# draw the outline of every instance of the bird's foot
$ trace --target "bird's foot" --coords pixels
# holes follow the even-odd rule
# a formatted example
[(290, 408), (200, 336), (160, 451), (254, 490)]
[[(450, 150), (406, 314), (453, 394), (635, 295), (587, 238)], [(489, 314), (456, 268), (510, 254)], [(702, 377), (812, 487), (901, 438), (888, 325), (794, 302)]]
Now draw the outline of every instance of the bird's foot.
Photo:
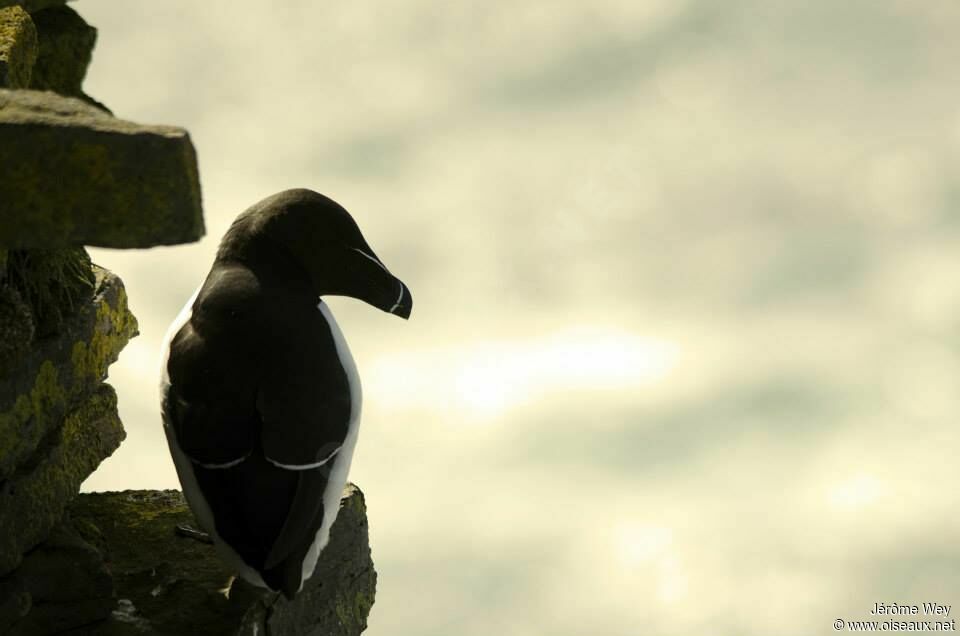
[(175, 535), (193, 539), (206, 544), (213, 544), (213, 540), (209, 534), (187, 525), (177, 525), (175, 528)]

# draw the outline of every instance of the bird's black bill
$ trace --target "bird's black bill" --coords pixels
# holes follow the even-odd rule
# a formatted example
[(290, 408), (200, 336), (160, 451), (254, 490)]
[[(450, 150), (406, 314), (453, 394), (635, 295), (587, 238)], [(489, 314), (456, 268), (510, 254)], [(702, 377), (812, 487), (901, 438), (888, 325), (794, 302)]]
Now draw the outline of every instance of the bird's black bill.
[(339, 263), (336, 270), (339, 274), (331, 288), (318, 290), (322, 296), (324, 291), (329, 294), (349, 296), (363, 301), (388, 313), (408, 319), (412, 309), (412, 296), (408, 287), (398, 278), (393, 275), (365, 242), (363, 248), (351, 247), (344, 251), (339, 252)]

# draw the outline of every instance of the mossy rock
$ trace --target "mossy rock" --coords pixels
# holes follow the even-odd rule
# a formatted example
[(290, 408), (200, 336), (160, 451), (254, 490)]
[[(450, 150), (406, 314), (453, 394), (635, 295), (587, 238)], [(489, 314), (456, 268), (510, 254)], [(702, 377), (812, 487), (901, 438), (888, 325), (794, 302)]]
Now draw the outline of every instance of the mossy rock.
[(337, 519), (331, 531), (331, 541), (321, 554), (316, 571), (293, 602), (239, 580), (224, 566), (211, 545), (177, 535), (176, 525), (196, 525), (191, 513), (179, 491), (134, 491), (81, 494), (71, 506), (71, 514), (77, 524), (84, 523), (91, 542), (104, 550), (116, 587), (119, 606), (110, 620), (85, 632), (91, 636), (119, 636), (124, 634), (229, 636), (252, 634), (283, 636), (322, 634), (327, 636), (356, 635), (363, 631), (375, 594), (376, 576), (370, 554), (365, 502), (361, 491), (351, 484), (346, 487)]
[(137, 334), (137, 323), (127, 306), (126, 294), (120, 279), (104, 269), (94, 268), (96, 288), (92, 298), (81, 306), (64, 324), (55, 337), (37, 341), (13, 368), (6, 368), (0, 383), (0, 481), (9, 478), (18, 467), (31, 460), (43, 440), (54, 433), (68, 413), (89, 397), (107, 375), (107, 369), (131, 337)]
[(83, 247), (54, 250), (17, 250), (7, 253), (7, 277), (6, 284), (15, 289), (30, 309), (37, 338), (45, 338), (57, 334), (67, 318), (92, 297), (96, 281), (90, 257)]
[[(0, 606), (7, 605), (13, 610), (5, 617), (0, 614), (0, 632), (9, 636), (37, 636), (49, 634), (61, 634), (108, 618), (116, 605), (112, 577), (99, 550), (83, 539), (68, 516), (53, 529), (49, 537), (25, 556), (21, 565), (16, 571), (0, 580)], [(24, 611), (24, 594), (28, 602)]]
[(31, 13), (55, 6), (64, 5), (67, 0), (0, 0), (0, 7), (16, 6), (20, 6), (29, 13)]
[(109, 385), (104, 384), (65, 418), (62, 425), (50, 433), (26, 464), (19, 466), (16, 472), (0, 484), (0, 574), (5, 574), (19, 566), (25, 553), (41, 543), (61, 520), (66, 507), (76, 495), (82, 482), (118, 447), (125, 435), (117, 413), (116, 394)]
[(28, 352), (33, 341), (34, 335), (34, 327), (32, 313), (29, 307), (17, 290), (11, 286), (0, 283), (0, 377), (6, 377)]
[(29, 87), (33, 68), (38, 55), (38, 35), (30, 15), (21, 7), (13, 6), (0, 9), (0, 88), (20, 89)]
[(356, 636), (366, 629), (368, 617), (374, 603), (377, 577), (370, 553), (365, 501), (361, 492), (353, 484), (347, 484), (338, 516), (332, 529), (329, 543), (322, 553), (313, 575), (293, 602), (274, 594), (263, 596), (245, 615), (239, 636), (255, 636), (266, 634), (281, 636), (306, 634), (348, 636)]
[(84, 93), (82, 86), (93, 52), (97, 37), (97, 29), (86, 23), (78, 13), (68, 6), (56, 6), (33, 12), (32, 19), (37, 31), (38, 51), (29, 86), (32, 90), (49, 90), (65, 96), (77, 97), (95, 106), (104, 108), (101, 104)]
[(85, 245), (121, 248), (137, 248), (197, 241), (204, 233), (196, 154), (186, 130), (168, 126), (147, 126), (120, 120), (76, 98), (32, 90), (11, 91), (0, 89), (0, 175), (0, 219), (0, 247), (11, 249), (48, 249)]

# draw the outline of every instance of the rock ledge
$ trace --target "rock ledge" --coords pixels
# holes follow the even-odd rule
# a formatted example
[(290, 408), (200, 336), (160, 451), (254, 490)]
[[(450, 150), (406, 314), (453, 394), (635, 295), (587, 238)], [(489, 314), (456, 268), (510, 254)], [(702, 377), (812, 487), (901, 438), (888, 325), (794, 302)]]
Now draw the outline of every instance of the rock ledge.
[(133, 491), (81, 494), (71, 508), (71, 518), (82, 536), (103, 553), (116, 587), (117, 606), (107, 621), (85, 627), (81, 633), (91, 636), (159, 635), (182, 636), (201, 635), (350, 636), (361, 634), (374, 601), (376, 576), (370, 553), (364, 496), (357, 487), (349, 483), (344, 491), (339, 514), (332, 529), (330, 543), (323, 552), (314, 575), (293, 602), (235, 579), (219, 560), (212, 546), (174, 534), (177, 524), (196, 525), (180, 491)]

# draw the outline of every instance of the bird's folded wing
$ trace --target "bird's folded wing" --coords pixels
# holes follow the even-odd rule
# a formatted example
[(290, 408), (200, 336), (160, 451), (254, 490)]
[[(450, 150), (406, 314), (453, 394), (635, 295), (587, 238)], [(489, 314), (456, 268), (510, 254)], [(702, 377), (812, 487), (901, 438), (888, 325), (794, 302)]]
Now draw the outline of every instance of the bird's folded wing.
[(352, 413), (350, 386), (325, 322), (317, 322), (316, 328), (297, 334), (297, 346), (287, 343), (277, 347), (276, 353), (268, 363), (271, 373), (261, 376), (257, 399), (257, 408), (262, 425), (260, 437), (264, 458), (272, 465), (299, 476), (297, 487), (286, 520), (267, 557), (264, 567), (271, 568), (294, 556), (298, 568), (303, 555), (298, 553), (310, 545), (325, 513), (322, 503), (330, 472), (346, 437)]
[(291, 556), (296, 555), (294, 571), (299, 578), (302, 561), (306, 550), (313, 541), (326, 513), (323, 506), (323, 494), (326, 490), (330, 471), (330, 463), (315, 469), (297, 471), (297, 486), (284, 523), (265, 559), (264, 567), (268, 569), (276, 567)]
[(262, 422), (261, 441), (265, 457), (274, 465), (291, 470), (307, 470), (323, 466), (334, 459), (346, 437), (352, 410), (350, 388), (346, 375), (339, 360), (333, 340), (325, 323), (319, 322), (317, 328), (297, 334), (297, 342), (278, 348), (267, 360), (268, 373), (262, 373), (255, 406)]
[(255, 447), (259, 424), (254, 411), (227, 407), (227, 403), (218, 400), (186, 399), (175, 385), (168, 392), (163, 404), (163, 417), (174, 430), (179, 448), (190, 460), (207, 468), (227, 468), (247, 458)]
[(249, 354), (237, 347), (204, 336), (190, 321), (183, 325), (171, 339), (161, 384), (163, 420), (172, 429), (180, 449), (195, 463), (210, 467), (227, 467), (249, 455), (255, 446), (259, 429), (259, 421), (255, 406), (257, 379)]

